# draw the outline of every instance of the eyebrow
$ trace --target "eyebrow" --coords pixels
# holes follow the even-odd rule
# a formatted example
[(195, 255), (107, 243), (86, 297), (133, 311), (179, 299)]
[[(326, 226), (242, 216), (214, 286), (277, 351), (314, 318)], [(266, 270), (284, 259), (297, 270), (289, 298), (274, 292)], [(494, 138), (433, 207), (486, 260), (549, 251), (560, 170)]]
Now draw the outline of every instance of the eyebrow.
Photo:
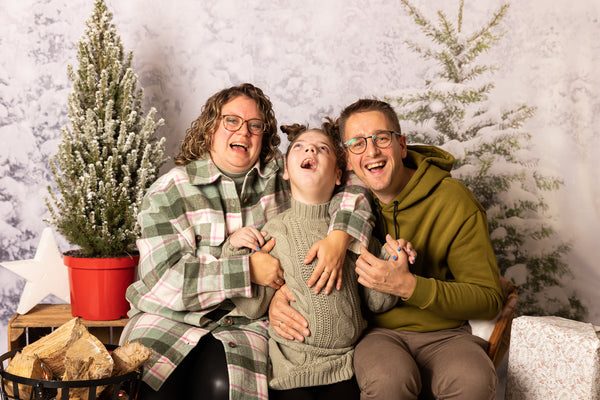
[(307, 143), (311, 144), (313, 143), (317, 145), (325, 145), (330, 148), (333, 147), (328, 141), (323, 141), (319, 140), (315, 142), (311, 141), (305, 140), (302, 138), (298, 138), (294, 143), (294, 144), (301, 143)]
[(222, 110), (220, 115), (224, 115), (235, 116), (241, 118), (245, 120), (251, 120), (256, 119), (263, 120), (262, 116), (260, 116), (260, 111), (258, 117), (252, 117), (247, 119), (244, 117), (235, 112)]
[[(375, 129), (370, 133), (365, 136), (361, 135), (354, 136), (353, 138), (367, 138), (371, 137), (377, 133), (384, 131), (396, 131), (393, 129), (385, 129), (381, 128), (379, 129)], [(349, 140), (352, 139), (351, 137)]]

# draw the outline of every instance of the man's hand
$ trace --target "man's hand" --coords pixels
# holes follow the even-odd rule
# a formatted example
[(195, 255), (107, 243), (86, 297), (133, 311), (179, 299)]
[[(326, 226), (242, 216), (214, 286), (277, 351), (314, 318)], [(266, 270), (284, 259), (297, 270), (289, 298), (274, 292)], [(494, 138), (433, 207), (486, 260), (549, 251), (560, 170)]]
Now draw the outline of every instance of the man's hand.
[(304, 341), (305, 337), (310, 336), (310, 332), (308, 329), (308, 321), (291, 306), (289, 302), (296, 301), (290, 289), (284, 284), (275, 294), (271, 301), (269, 309), (269, 322), (278, 334), (287, 339), (292, 340)]
[(269, 286), (276, 290), (279, 289), (284, 282), (283, 270), (281, 268), (279, 260), (269, 254), (275, 244), (275, 239), (273, 238), (267, 242), (260, 251), (254, 252), (250, 257), (250, 276), (251, 282), (263, 286)]
[(316, 256), (318, 260), (317, 264), (308, 282), (308, 287), (314, 287), (314, 293), (317, 294), (325, 287), (324, 293), (328, 295), (334, 286), (340, 291), (342, 283), (342, 269), (348, 246), (352, 238), (348, 233), (340, 230), (334, 230), (329, 233), (327, 237), (315, 243), (309, 250), (304, 261), (304, 265), (312, 262)]
[(417, 253), (413, 249), (412, 244), (403, 239), (395, 240), (388, 235), (386, 239), (385, 249), (391, 257), (389, 260), (385, 261), (373, 255), (363, 246), (360, 248), (361, 254), (357, 260), (356, 265), (356, 271), (359, 275), (358, 282), (364, 286), (381, 292), (395, 295), (404, 298), (409, 298), (413, 293), (416, 283), (416, 278), (410, 271), (408, 265), (411, 259), (413, 263)]

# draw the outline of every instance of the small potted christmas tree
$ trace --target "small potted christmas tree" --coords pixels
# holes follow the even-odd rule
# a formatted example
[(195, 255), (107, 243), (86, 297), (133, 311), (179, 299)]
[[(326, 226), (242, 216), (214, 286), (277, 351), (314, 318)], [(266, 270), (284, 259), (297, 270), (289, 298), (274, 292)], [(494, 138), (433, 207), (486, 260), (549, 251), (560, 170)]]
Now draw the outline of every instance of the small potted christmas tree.
[[(153, 107), (144, 118), (141, 108), (143, 94), (141, 88), (136, 88), (137, 77), (131, 68), (133, 53), (126, 54), (104, 0), (96, 0), (93, 12), (86, 24), (85, 33), (78, 43), (79, 68), (75, 71), (70, 64), (67, 71), (75, 89), (68, 98), (70, 126), (62, 128), (62, 141), (49, 165), (57, 186), (48, 188), (50, 196), (46, 200), (50, 215), (47, 220), (77, 249), (64, 253), (64, 260), (69, 270), (71, 302), (73, 315), (89, 319), (105, 320), (118, 318), (125, 315), (129, 307), (124, 297), (125, 290), (135, 277), (135, 269), (138, 259), (135, 241), (138, 234), (137, 215), (145, 191), (156, 178), (160, 167), (164, 162), (164, 138), (158, 139), (155, 135), (156, 129), (163, 124), (163, 120), (153, 121), (156, 111)], [(118, 260), (116, 265), (103, 265)]]

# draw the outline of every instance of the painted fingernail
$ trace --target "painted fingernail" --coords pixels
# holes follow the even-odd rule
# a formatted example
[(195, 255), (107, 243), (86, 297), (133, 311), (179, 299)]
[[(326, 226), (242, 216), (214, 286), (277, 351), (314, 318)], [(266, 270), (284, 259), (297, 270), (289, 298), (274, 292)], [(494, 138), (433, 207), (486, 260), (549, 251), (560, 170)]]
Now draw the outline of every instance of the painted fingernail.
[(400, 247), (396, 250), (398, 251), (402, 251), (402, 247)]
[(395, 255), (391, 258), (393, 258), (393, 260), (397, 260), (398, 257)]
[(254, 250), (259, 251), (260, 249), (260, 247), (256, 247), (256, 249)]

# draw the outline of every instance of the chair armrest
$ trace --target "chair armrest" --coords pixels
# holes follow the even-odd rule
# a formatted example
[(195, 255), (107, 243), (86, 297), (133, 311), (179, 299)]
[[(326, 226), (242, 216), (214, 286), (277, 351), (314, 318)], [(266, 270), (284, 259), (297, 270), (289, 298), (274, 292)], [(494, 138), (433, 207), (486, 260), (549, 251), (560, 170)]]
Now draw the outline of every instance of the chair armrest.
[(497, 369), (510, 343), (510, 338), (511, 326), (516, 306), (518, 302), (518, 294), (516, 286), (512, 285), (510, 293), (505, 298), (504, 305), (496, 322), (493, 330), (488, 341), (489, 341), (488, 354)]

